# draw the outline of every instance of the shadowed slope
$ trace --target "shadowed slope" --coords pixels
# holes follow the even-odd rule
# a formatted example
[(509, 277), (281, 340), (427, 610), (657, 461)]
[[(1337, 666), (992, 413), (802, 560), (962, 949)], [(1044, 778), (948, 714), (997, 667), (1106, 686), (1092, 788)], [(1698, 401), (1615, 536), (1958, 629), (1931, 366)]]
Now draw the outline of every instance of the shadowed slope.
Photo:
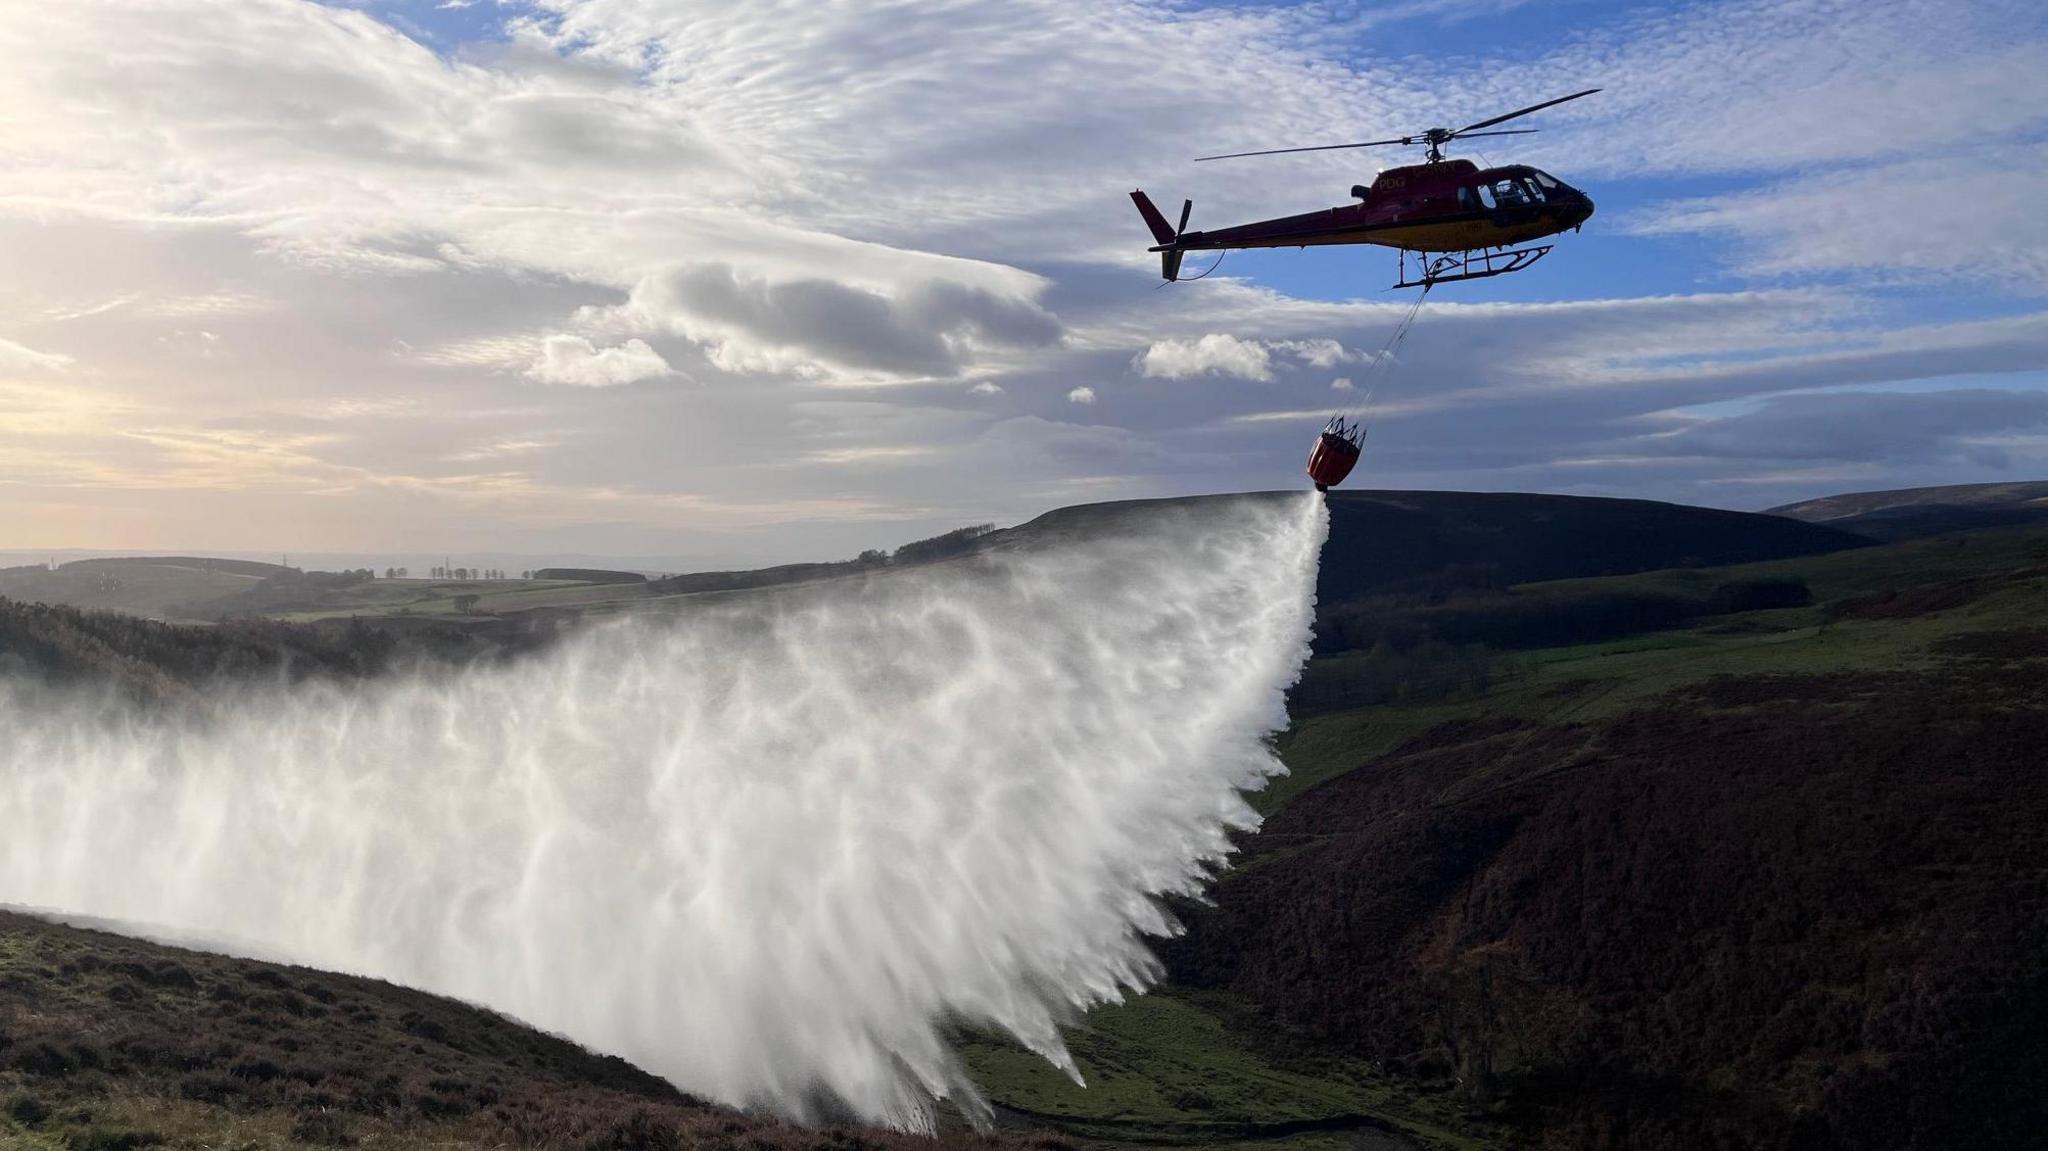
[(1485, 587), (1569, 578), (1616, 575), (1668, 568), (1713, 566), (1830, 552), (1868, 545), (1867, 538), (1772, 516), (1648, 501), (1508, 493), (1338, 491), (1330, 493), (1331, 530), (1318, 583), (1319, 606), (1324, 608), (1405, 583), (1436, 584), (1447, 578)]
[[(1650, 1149), (1719, 1145), (1848, 1149), (2025, 1146), (2048, 1126), (2040, 1084), (2048, 1068), (2048, 883), (2039, 861), (2048, 833), (2048, 641), (2038, 623), (2048, 603), (2048, 537), (1998, 531), (1762, 565), (1705, 578), (1768, 574), (1811, 582), (1816, 604), (1723, 617), (1689, 631), (1536, 653), (1520, 679), (1464, 698), (1313, 718), (1282, 741), (1283, 755), (1310, 786), (1279, 807), (1167, 956), (1175, 981), (1241, 997), (1409, 1080), (1437, 1086), (1545, 1146)], [(1561, 584), (1559, 598), (1693, 573)]]
[(619, 1060), (598, 1055), (475, 1007), (372, 980), (191, 952), (0, 911), (0, 1143), (24, 1148), (251, 1147), (372, 1145), (401, 1148), (526, 1146), (564, 1151), (678, 1151), (696, 1147), (819, 1148), (995, 1148), (1029, 1143), (957, 1135), (933, 1141), (874, 1131), (807, 1130), (710, 1106)]

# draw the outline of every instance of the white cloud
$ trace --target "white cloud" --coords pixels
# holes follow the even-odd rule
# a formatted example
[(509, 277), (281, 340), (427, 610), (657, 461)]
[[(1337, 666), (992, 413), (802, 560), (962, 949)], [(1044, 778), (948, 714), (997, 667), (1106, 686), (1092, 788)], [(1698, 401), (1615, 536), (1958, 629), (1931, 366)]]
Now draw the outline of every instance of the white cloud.
[(893, 293), (821, 279), (778, 279), (743, 273), (724, 263), (683, 267), (644, 282), (634, 293), (634, 307), (708, 347), (714, 363), (733, 371), (841, 371), (905, 377), (951, 375), (970, 361), (978, 350), (1043, 346), (1059, 338), (1059, 322), (1028, 297), (946, 279), (928, 278), (900, 283)]
[(1285, 353), (1312, 367), (1327, 370), (1342, 364), (1356, 362), (1364, 357), (1362, 353), (1353, 352), (1337, 340), (1323, 338), (1318, 339), (1275, 341), (1267, 344), (1271, 350)]
[(1078, 386), (1067, 392), (1067, 399), (1072, 403), (1080, 405), (1092, 405), (1096, 400), (1096, 394), (1093, 388), (1085, 386)]
[(1921, 154), (1969, 142), (2025, 133), (2048, 123), (2035, 78), (2048, 69), (2048, 39), (2042, 36), (2041, 9), (2029, 0), (1893, 0), (1877, 5), (1854, 5), (1841, 0), (1728, 0), (1689, 4), (1598, 26), (1528, 66), (1538, 75), (1591, 77), (1606, 88), (1601, 95), (1544, 117), (1545, 137), (1530, 138), (1539, 153), (1568, 142), (1580, 169), (1618, 176), (1635, 172), (1788, 171)]
[(71, 356), (42, 352), (0, 337), (0, 371), (59, 371), (68, 367), (74, 362)]
[(528, 377), (542, 383), (590, 387), (616, 386), (668, 375), (672, 370), (666, 360), (642, 339), (631, 339), (622, 344), (600, 349), (588, 338), (558, 333), (543, 340), (539, 357), (525, 370)]
[(1133, 361), (1133, 366), (1145, 378), (1184, 379), (1201, 375), (1219, 375), (1269, 382), (1273, 377), (1268, 351), (1262, 344), (1222, 333), (1210, 333), (1192, 341), (1172, 339), (1155, 342)]
[(1220, 333), (1209, 333), (1195, 340), (1173, 339), (1155, 341), (1132, 364), (1145, 378), (1185, 379), (1201, 375), (1227, 376), (1268, 382), (1274, 378), (1273, 355), (1285, 356), (1306, 366), (1325, 370), (1364, 359), (1363, 354), (1351, 350), (1338, 340), (1325, 338), (1250, 340)]
[(2048, 185), (2048, 151), (2037, 147), (1971, 157), (1964, 166), (1952, 158), (1918, 159), (1800, 177), (1758, 191), (1667, 204), (1641, 214), (1630, 226), (1641, 234), (1726, 234), (1742, 243), (1737, 260), (1746, 272), (1760, 277), (1858, 271), (1878, 279), (1948, 279), (1989, 283), (2035, 293), (2048, 291), (2048, 213), (2042, 212), (2040, 189)]
[(1002, 394), (1004, 390), (1001, 386), (991, 381), (984, 380), (973, 385), (968, 389), (969, 394), (989, 396)]
[(1344, 377), (1339, 377), (1332, 380), (1330, 386), (1332, 390), (1348, 392), (1354, 390), (1354, 385), (1351, 379)]

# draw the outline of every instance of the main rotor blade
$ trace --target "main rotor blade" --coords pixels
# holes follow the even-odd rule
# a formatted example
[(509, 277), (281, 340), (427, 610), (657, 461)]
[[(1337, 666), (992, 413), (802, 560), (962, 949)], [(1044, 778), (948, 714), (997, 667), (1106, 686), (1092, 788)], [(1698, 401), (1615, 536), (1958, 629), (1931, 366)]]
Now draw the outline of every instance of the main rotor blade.
[(1452, 137), (1460, 136), (1478, 129), (1489, 127), (1530, 113), (1601, 91), (1603, 89), (1596, 88), (1582, 91), (1547, 101), (1460, 128), (1451, 133)]
[(1464, 132), (1457, 134), (1455, 138), (1501, 136), (1519, 134), (1536, 134), (1542, 130), (1536, 129), (1515, 129), (1513, 130), (1504, 130), (1473, 132)]
[(1196, 158), (1196, 162), (1222, 159), (1279, 154), (1405, 144), (1414, 143), (1415, 137), (1400, 138), (1377, 141), (1318, 146), (1287, 148), (1208, 156)]

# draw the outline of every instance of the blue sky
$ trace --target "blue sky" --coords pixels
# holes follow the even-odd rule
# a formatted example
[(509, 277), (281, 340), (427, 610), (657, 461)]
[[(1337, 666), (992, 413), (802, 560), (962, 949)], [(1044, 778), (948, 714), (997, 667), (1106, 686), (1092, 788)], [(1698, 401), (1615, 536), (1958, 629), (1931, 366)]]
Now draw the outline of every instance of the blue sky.
[(1358, 402), (1371, 358), (1407, 303), (1380, 248), (1232, 253), (1214, 278), (1161, 290), (1128, 189), (1195, 201), (1196, 228), (1340, 204), (1399, 148), (1192, 164), (1209, 152), (1374, 138), (1466, 122), (1585, 87), (1605, 91), (1530, 118), (1542, 134), (1473, 142), (1476, 160), (1532, 162), (1589, 191), (1600, 214), (1526, 274), (1439, 289), (1377, 390), (1361, 486), (1553, 491), (1756, 507), (1842, 490), (2048, 476), (2048, 222), (2035, 203), (2048, 173), (2048, 15), (2022, 0), (1697, 0), (1660, 4), (1491, 0), (1219, 5), (1141, 0), (548, 0), (503, 4), (0, 0), (0, 259), (9, 268), (0, 315), (0, 547), (665, 555), (678, 566), (827, 556), (1086, 500), (1293, 486), (1320, 414)]

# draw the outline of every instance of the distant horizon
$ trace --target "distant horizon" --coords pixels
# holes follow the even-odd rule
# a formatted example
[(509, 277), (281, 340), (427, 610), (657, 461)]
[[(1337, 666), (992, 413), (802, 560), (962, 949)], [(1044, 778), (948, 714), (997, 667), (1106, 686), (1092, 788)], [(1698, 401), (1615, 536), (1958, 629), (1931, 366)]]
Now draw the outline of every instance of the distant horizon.
[[(393, 566), (412, 570), (408, 578), (428, 578), (423, 573), (436, 566), (501, 569), (510, 573), (552, 567), (582, 567), (641, 573), (650, 577), (720, 570), (746, 570), (805, 563), (829, 563), (853, 559), (864, 547), (840, 554), (777, 558), (749, 557), (743, 553), (608, 554), (597, 552), (553, 552), (459, 551), (431, 553), (414, 550), (372, 551), (288, 551), (241, 548), (0, 548), (0, 568), (56, 559), (61, 563), (85, 559), (212, 558), (273, 563), (287, 556), (295, 569), (331, 571), (371, 568), (379, 574)], [(1832, 491), (1771, 506), (1780, 507), (1827, 499), (1892, 492), (2048, 484), (2048, 474), (2039, 479), (2017, 479), (1909, 487), (1877, 487)], [(1359, 487), (1342, 489), (1361, 493), (1442, 492), (1570, 496), (1574, 493), (1488, 489)], [(1012, 523), (998, 523), (997, 527), (1012, 527), (1060, 508), (1048, 507)], [(1767, 515), (1771, 508), (1721, 508)], [(1579, 496), (1583, 498), (1639, 498), (1624, 496)], [(907, 538), (881, 550), (889, 550), (911, 541)], [(1116, 501), (1085, 501), (1065, 507)], [(1196, 496), (1169, 496), (1155, 499), (1200, 498)], [(1683, 505), (1683, 501), (1657, 500), (1661, 502)]]

